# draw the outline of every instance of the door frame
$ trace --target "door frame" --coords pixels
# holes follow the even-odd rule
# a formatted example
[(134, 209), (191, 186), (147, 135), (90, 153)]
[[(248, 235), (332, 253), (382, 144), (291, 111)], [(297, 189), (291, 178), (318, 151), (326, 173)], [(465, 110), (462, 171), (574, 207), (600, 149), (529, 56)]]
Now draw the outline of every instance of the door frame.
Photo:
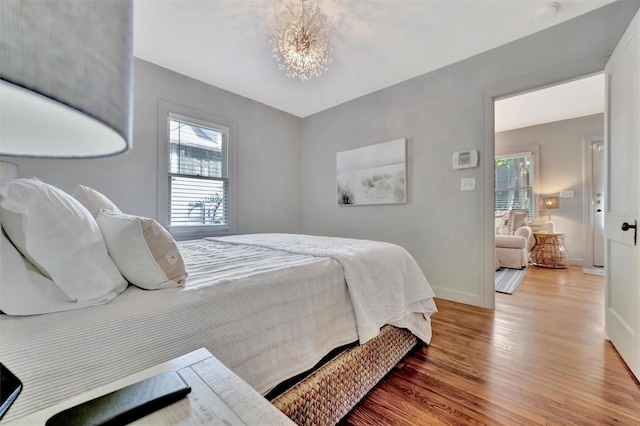
[(482, 261), (483, 267), (481, 297), (482, 308), (495, 309), (495, 240), (494, 217), (494, 161), (490, 160), (495, 157), (494, 102), (500, 99), (526, 93), (604, 72), (605, 66), (610, 55), (598, 55), (531, 75), (524, 78), (487, 88), (483, 93), (484, 111), (484, 139), (483, 148), (485, 159), (482, 163), (483, 180), (485, 184), (482, 196), (482, 211), (483, 223), (482, 242), (483, 246)]
[(593, 151), (592, 146), (594, 143), (601, 142), (604, 144), (604, 133), (602, 137), (585, 137), (583, 140), (583, 212), (585, 247), (585, 257), (583, 263), (583, 268), (590, 269), (594, 268), (593, 219), (593, 207), (592, 203), (593, 197)]

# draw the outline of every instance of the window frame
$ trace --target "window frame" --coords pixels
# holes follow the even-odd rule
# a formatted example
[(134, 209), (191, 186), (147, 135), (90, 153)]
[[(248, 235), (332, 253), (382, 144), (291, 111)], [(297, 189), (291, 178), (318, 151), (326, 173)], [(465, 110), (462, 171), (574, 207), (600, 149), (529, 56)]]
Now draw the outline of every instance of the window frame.
[[(535, 220), (540, 215), (538, 203), (539, 191), (540, 161), (540, 148), (538, 144), (534, 146), (519, 147), (494, 154), (494, 170), (493, 175), (495, 180), (495, 160), (503, 158), (511, 158), (520, 156), (531, 155), (531, 165), (529, 178), (531, 191), (531, 211), (528, 220), (531, 221)], [(496, 194), (499, 189), (500, 188), (494, 187), (493, 196), (494, 210), (495, 212), (497, 207), (495, 204)]]
[[(167, 102), (161, 101), (158, 106), (158, 194), (157, 217), (159, 222), (178, 240), (182, 240), (229, 234), (235, 232), (236, 226), (235, 157), (236, 142), (235, 144), (236, 126), (233, 120)], [(169, 171), (170, 120), (176, 120), (226, 133), (227, 155), (227, 225), (186, 225), (170, 226), (170, 194), (171, 176), (177, 175)], [(192, 177), (187, 175), (176, 174), (179, 176)]]

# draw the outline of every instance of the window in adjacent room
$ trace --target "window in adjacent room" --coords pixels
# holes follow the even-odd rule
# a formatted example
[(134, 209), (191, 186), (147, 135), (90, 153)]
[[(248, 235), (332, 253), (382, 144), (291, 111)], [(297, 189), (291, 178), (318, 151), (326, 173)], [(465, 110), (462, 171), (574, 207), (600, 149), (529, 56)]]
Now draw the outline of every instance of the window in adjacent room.
[(533, 155), (529, 152), (524, 153), (514, 154), (504, 156), (496, 156), (495, 161), (495, 211), (507, 211), (513, 209), (524, 209), (528, 211), (529, 220), (534, 219), (535, 209), (535, 204), (533, 200)]
[(169, 145), (168, 149), (169, 207), (168, 223), (171, 231), (198, 230), (202, 232), (227, 230), (229, 226), (229, 164), (228, 159), (229, 137), (229, 128), (221, 125), (188, 118), (174, 114), (169, 114), (168, 121)]

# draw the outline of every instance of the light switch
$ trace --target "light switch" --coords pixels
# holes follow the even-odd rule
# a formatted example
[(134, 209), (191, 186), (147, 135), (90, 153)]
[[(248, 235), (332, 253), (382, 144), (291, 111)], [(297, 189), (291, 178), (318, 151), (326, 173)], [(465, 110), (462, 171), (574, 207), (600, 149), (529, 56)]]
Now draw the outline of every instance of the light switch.
[(572, 190), (567, 190), (565, 191), (560, 191), (560, 198), (573, 198), (574, 196), (574, 191)]
[(476, 181), (475, 178), (462, 178), (461, 181), (461, 191), (474, 191), (475, 189), (475, 185)]

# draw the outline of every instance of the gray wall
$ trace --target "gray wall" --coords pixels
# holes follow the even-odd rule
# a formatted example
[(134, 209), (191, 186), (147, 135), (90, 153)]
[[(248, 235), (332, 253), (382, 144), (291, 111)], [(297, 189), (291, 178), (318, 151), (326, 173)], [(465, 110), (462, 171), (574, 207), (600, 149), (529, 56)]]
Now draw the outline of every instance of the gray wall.
[[(536, 145), (540, 146), (539, 159), (539, 175), (534, 189), (537, 194), (558, 196), (560, 191), (574, 190), (574, 198), (561, 198), (561, 208), (551, 212), (551, 218), (556, 224), (556, 231), (565, 233), (565, 245), (568, 250), (572, 264), (582, 265), (585, 256), (584, 201), (585, 196), (583, 187), (584, 155), (583, 156), (585, 139), (598, 139), (603, 140), (604, 114), (596, 114), (590, 116), (544, 124), (495, 134), (495, 154), (500, 155), (521, 152), (527, 147)], [(534, 222), (543, 223), (548, 219), (548, 212), (543, 210)]]
[(237, 132), (233, 140), (236, 144), (236, 223), (238, 232), (301, 232), (300, 140), (301, 136), (301, 120), (294, 116), (226, 91), (211, 86), (136, 58), (134, 80), (134, 104), (133, 149), (125, 155), (102, 159), (66, 160), (6, 159), (19, 164), (21, 178), (34, 176), (71, 193), (78, 183), (92, 187), (108, 196), (123, 212), (156, 218), (158, 189), (157, 163), (158, 101), (166, 101), (235, 121)]
[[(415, 257), (439, 297), (484, 306), (483, 255), (489, 246), (483, 236), (483, 209), (491, 210), (483, 201), (483, 193), (493, 182), (484, 178), (483, 161), (493, 162), (493, 153), (484, 153), (485, 121), (484, 96), (498, 86), (549, 70), (611, 53), (638, 7), (638, 3), (623, 2), (613, 4), (528, 37), (306, 118), (303, 125), (302, 154), (303, 229), (305, 233), (334, 235), (387, 241), (401, 244)], [(399, 205), (339, 207), (336, 202), (336, 152), (403, 137), (408, 139), (408, 204)], [(478, 148), (481, 166), (472, 169), (453, 170), (451, 164), (452, 152)], [(463, 176), (476, 178), (476, 192), (460, 192), (460, 180)]]

